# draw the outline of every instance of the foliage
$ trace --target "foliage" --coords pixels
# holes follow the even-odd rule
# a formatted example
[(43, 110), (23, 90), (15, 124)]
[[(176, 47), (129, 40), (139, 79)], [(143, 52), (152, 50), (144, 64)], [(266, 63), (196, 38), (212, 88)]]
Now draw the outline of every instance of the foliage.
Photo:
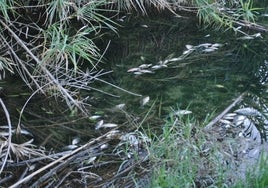
[(198, 14), (200, 21), (201, 22), (202, 22), (208, 26), (213, 26), (217, 29), (223, 28), (227, 28), (240, 31), (241, 30), (236, 28), (236, 27), (240, 28), (241, 27), (246, 27), (250, 28), (259, 27), (260, 30), (265, 30), (267, 29), (261, 27), (261, 26), (255, 24), (257, 17), (258, 11), (262, 9), (260, 8), (255, 8), (253, 4), (253, 0), (245, 0), (247, 1), (239, 0), (232, 0), (227, 3), (224, 1), (218, 1), (216, 4), (214, 1), (200, 0), (196, 0), (196, 2), (198, 9)]
[[(179, 185), (183, 187), (255, 187), (263, 187), (267, 186), (267, 153), (263, 152), (259, 160), (256, 156), (258, 146), (255, 147), (253, 152), (248, 159), (245, 153), (241, 154), (242, 148), (248, 147), (248, 137), (246, 142), (237, 136), (239, 131), (238, 129), (224, 133), (222, 127), (219, 123), (211, 130), (207, 132), (203, 130), (195, 120), (189, 115), (174, 116), (174, 113), (171, 113), (162, 129), (162, 133), (156, 136), (149, 147), (151, 159), (153, 163), (152, 187), (175, 187)], [(232, 135), (229, 138), (228, 134)]]
[[(74, 1), (63, 0), (53, 1), (40, 1), (36, 2), (26, 1), (1, 1), (0, 7), (2, 19), (0, 23), (1, 27), (0, 36), (3, 48), (8, 49), (1, 52), (1, 69), (12, 71), (12, 67), (15, 67), (17, 72), (30, 88), (35, 88), (37, 92), (41, 92), (45, 94), (55, 94), (65, 100), (70, 108), (77, 108), (86, 113), (86, 109), (82, 107), (85, 102), (78, 100), (77, 91), (82, 88), (88, 90), (92, 89), (85, 84), (92, 82), (93, 76), (98, 77), (97, 64), (101, 61), (102, 55), (94, 41), (100, 36), (103, 29), (109, 29), (116, 32), (114, 25), (116, 24), (103, 14), (110, 10), (100, 8), (108, 4), (105, 0), (95, 1), (79, 4)], [(90, 69), (86, 71), (80, 69), (83, 62)], [(85, 78), (83, 82), (79, 77)], [(70, 83), (71, 81), (76, 83)]]

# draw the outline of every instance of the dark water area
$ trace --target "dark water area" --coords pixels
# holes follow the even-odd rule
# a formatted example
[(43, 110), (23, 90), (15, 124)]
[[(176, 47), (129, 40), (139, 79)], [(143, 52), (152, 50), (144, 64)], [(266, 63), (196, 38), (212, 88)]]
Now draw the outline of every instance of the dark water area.
[[(188, 109), (196, 119), (202, 122), (210, 115), (214, 116), (219, 113), (244, 91), (248, 91), (260, 96), (266, 96), (267, 84), (267, 69), (266, 56), (268, 49), (266, 42), (267, 38), (265, 34), (253, 40), (244, 40), (242, 34), (223, 30), (215, 31), (211, 29), (201, 29), (197, 19), (193, 17), (185, 17), (179, 18), (172, 15), (164, 15), (157, 17), (136, 17), (132, 15), (124, 15), (118, 18), (121, 25), (118, 34), (109, 33), (101, 42), (105, 45), (99, 48), (105, 49), (110, 40), (110, 45), (104, 56), (104, 62), (99, 64), (98, 68), (113, 72), (101, 77), (101, 79), (140, 96), (130, 94), (102, 82), (93, 82), (92, 87), (118, 97), (114, 97), (95, 91), (83, 91), (81, 97), (88, 97), (90, 115), (99, 115), (106, 122), (119, 124), (124, 131), (135, 129), (141, 125), (152, 128), (160, 128), (166, 118), (172, 111)], [(70, 112), (62, 102), (52, 97), (48, 98), (41, 95), (36, 95), (29, 101), (22, 117), (22, 124), (34, 134), (36, 143), (55, 148), (61, 148), (67, 143), (71, 143), (73, 138), (77, 136), (85, 140), (103, 134), (103, 131), (95, 131), (96, 122), (84, 117), (78, 117)], [(30, 95), (31, 91), (21, 82), (15, 77), (11, 77), (0, 83), (3, 88), (4, 99), (12, 116), (12, 122), (16, 128), (20, 111)], [(141, 69), (146, 72), (141, 74), (129, 71), (142, 65), (150, 65), (149, 68)], [(155, 66), (162, 62), (168, 62), (159, 69), (151, 70)], [(114, 108), (120, 104), (125, 104), (123, 111)], [(141, 105), (141, 100), (145, 98), (150, 99), (145, 105)], [(211, 50), (212, 45), (219, 46)]]
[[(112, 178), (111, 175), (117, 178), (120, 170), (124, 169), (125, 162), (135, 160), (138, 154), (149, 155), (143, 145), (162, 132), (165, 122), (170, 115), (185, 110), (193, 112), (187, 118), (194, 118), (198, 121), (197, 125), (204, 126), (227, 107), (243, 92), (251, 93), (243, 101), (242, 108), (249, 106), (261, 111), (260, 106), (265, 108), (264, 117), (268, 116), (267, 109), (268, 58), (267, 33), (258, 33), (258, 31), (246, 31), (249, 39), (239, 32), (223, 29), (216, 31), (210, 28), (202, 29), (196, 18), (187, 15), (180, 17), (164, 14), (147, 16), (142, 17), (129, 14), (118, 16), (118, 22), (121, 26), (117, 33), (109, 33), (104, 36), (98, 45), (103, 52), (107, 49), (104, 55), (103, 61), (98, 64), (99, 69), (109, 73), (99, 77), (102, 81), (95, 80), (91, 85), (96, 90), (86, 91), (81, 91), (80, 98), (87, 98), (89, 115), (85, 117), (76, 110), (70, 111), (64, 102), (56, 97), (50, 97), (39, 94), (31, 96), (32, 92), (19, 78), (13, 75), (9, 76), (4, 80), (0, 80), (0, 96), (7, 106), (11, 117), (13, 132), (20, 121), (22, 130), (27, 134), (12, 136), (12, 142), (21, 144), (33, 140), (33, 145), (45, 147), (48, 152), (72, 150), (96, 139), (95, 145), (87, 151), (85, 158), (81, 158), (81, 165), (90, 165), (89, 171), (104, 176), (103, 182)], [(98, 139), (112, 129), (111, 127), (98, 129), (97, 125), (116, 126), (117, 136), (113, 139)], [(131, 157), (131, 146), (133, 139), (138, 142), (138, 149), (134, 151), (135, 157)], [(0, 109), (0, 120), (3, 125), (7, 124), (4, 111)], [(7, 133), (6, 126), (0, 128), (0, 133)], [(147, 166), (141, 169), (152, 169), (151, 164), (145, 161)], [(123, 140), (121, 136), (129, 136), (128, 139)], [(149, 139), (143, 143), (137, 140)], [(263, 17), (263, 22), (267, 22), (268, 18)], [(98, 180), (89, 182), (95, 185)], [(139, 179), (144, 175), (139, 174)], [(150, 179), (146, 175), (144, 179)], [(19, 114), (23, 108), (23, 113)], [(65, 172), (61, 175), (66, 176)]]
[[(186, 109), (191, 110), (198, 120), (204, 120), (206, 116), (214, 111), (218, 113), (224, 109), (233, 99), (243, 92), (246, 91), (257, 93), (263, 89), (258, 76), (259, 66), (263, 64), (266, 58), (267, 46), (265, 42), (265, 38), (257, 38), (253, 40), (243, 40), (243, 35), (230, 31), (206, 29), (200, 29), (198, 25), (198, 20), (189, 18), (179, 18), (172, 16), (162, 16), (164, 17), (135, 18), (131, 18), (127, 21), (122, 23), (122, 27), (119, 32), (119, 37), (115, 36), (111, 41), (110, 47), (105, 56), (107, 68), (113, 70), (113, 72), (108, 79), (113, 81), (113, 83), (129, 91), (150, 97), (150, 102), (146, 105), (147, 109), (154, 103), (157, 117), (165, 117), (172, 109)], [(168, 63), (168, 66), (154, 71), (150, 73), (138, 75), (128, 71), (141, 65), (148, 64), (152, 66), (156, 65), (160, 62), (174, 58), (182, 57), (187, 50), (186, 45), (199, 46), (209, 44), (221, 44), (217, 50), (213, 51), (198, 49), (181, 60)], [(139, 97), (103, 88), (109, 92), (115, 92), (121, 97), (118, 99), (108, 99), (106, 102), (111, 105), (115, 105), (121, 103), (126, 103), (128, 110), (138, 113), (145, 109), (140, 107), (139, 100), (143, 97)]]

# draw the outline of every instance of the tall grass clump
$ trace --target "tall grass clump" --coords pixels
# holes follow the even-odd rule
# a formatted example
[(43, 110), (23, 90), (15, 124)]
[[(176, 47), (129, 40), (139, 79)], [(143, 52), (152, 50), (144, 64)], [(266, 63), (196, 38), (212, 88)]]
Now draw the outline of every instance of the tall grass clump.
[(226, 29), (232, 29), (237, 31), (243, 30), (240, 28), (247, 28), (260, 31), (265, 31), (268, 30), (261, 26), (256, 24), (257, 16), (261, 8), (254, 7), (254, 0), (248, 0), (245, 1), (241, 0), (232, 0), (227, 2), (225, 1), (220, 1), (214, 2), (216, 1), (202, 0), (196, 0), (195, 3), (196, 3), (198, 12), (197, 13), (201, 23), (206, 27), (211, 26), (218, 30), (222, 28)]
[(182, 187), (188, 187), (196, 185), (196, 178), (198, 175), (199, 164), (198, 162), (200, 159), (201, 146), (205, 139), (201, 137), (197, 140), (195, 139), (195, 135), (199, 134), (196, 129), (195, 125), (195, 121), (189, 117), (183, 122), (176, 117), (170, 116), (166, 122), (162, 129), (162, 134), (156, 136), (154, 141), (150, 149), (151, 159), (154, 164), (153, 170), (152, 183), (153, 187), (176, 187), (179, 185)]
[[(162, 133), (154, 138), (150, 147), (150, 156), (153, 164), (152, 173), (152, 187), (197, 187), (242, 187), (242, 185), (248, 187), (263, 187), (263, 185), (267, 186), (267, 160), (263, 160), (257, 165), (247, 166), (249, 174), (245, 175), (246, 171), (241, 167), (244, 159), (236, 158), (236, 149), (241, 147), (240, 143), (234, 138), (223, 138), (221, 133), (216, 131), (204, 131), (198, 122), (187, 114), (182, 117), (177, 117), (172, 114), (166, 121), (162, 129)], [(254, 168), (256, 171), (249, 171)]]

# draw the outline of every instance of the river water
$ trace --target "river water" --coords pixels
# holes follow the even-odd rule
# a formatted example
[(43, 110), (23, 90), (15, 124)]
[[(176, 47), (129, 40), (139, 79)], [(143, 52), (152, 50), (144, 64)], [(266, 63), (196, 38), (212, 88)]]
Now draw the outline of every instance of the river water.
[[(29, 101), (21, 118), (22, 128), (28, 130), (32, 135), (26, 135), (26, 141), (33, 136), (35, 144), (58, 150), (62, 150), (67, 145), (71, 145), (75, 138), (80, 139), (82, 143), (104, 134), (107, 130), (96, 130), (96, 125), (102, 121), (111, 125), (119, 125), (122, 132), (129, 132), (141, 127), (146, 129), (159, 130), (170, 113), (180, 110), (186, 110), (201, 123), (214, 117), (222, 111), (238, 96), (245, 91), (251, 94), (247, 101), (256, 107), (255, 99), (267, 103), (268, 59), (266, 54), (268, 50), (267, 41), (267, 34), (256, 31), (248, 31), (249, 38), (232, 30), (225, 30), (201, 29), (196, 18), (186, 16), (181, 18), (163, 13), (163, 15), (144, 17), (137, 17), (133, 15), (119, 16), (118, 21), (120, 26), (118, 33), (109, 33), (105, 35), (99, 46), (103, 51), (108, 45), (108, 49), (104, 55), (103, 62), (99, 63), (98, 68), (112, 72), (100, 78), (111, 84), (96, 81), (91, 85), (103, 92), (83, 91), (80, 97), (88, 97), (90, 116), (100, 117), (96, 120), (70, 113), (60, 101), (40, 95), (36, 95)], [(18, 116), (21, 109), (31, 92), (20, 81), (14, 82), (20, 78), (11, 77), (0, 83), (0, 87), (4, 87), (3, 98), (10, 112), (14, 128), (18, 122)], [(101, 173), (106, 174), (105, 167)], [(113, 164), (110, 169), (116, 169)], [(106, 156), (110, 156), (110, 150)], [(5, 117), (1, 117), (4, 122)]]
[[(252, 39), (247, 39), (241, 33), (230, 30), (223, 30), (201, 29), (196, 18), (186, 16), (181, 18), (163, 13), (163, 15), (144, 17), (137, 17), (131, 14), (118, 18), (120, 26), (118, 33), (107, 33), (101, 42), (100, 47), (103, 51), (109, 45), (102, 62), (97, 66), (105, 71), (113, 71), (100, 78), (110, 83), (106, 84), (97, 81), (91, 86), (109, 94), (98, 92), (82, 92), (81, 97), (89, 97), (90, 109), (90, 115), (100, 115), (104, 121), (121, 125), (126, 130), (136, 128), (128, 125), (144, 123), (154, 128), (160, 127), (164, 120), (172, 111), (183, 110), (191, 111), (193, 115), (198, 121), (203, 122), (207, 117), (211, 118), (219, 113), (244, 91), (248, 91), (259, 97), (266, 98), (267, 82), (267, 36), (254, 31), (248, 32)], [(94, 131), (97, 121), (85, 120), (86, 118), (74, 121), (75, 117), (52, 98), (36, 95), (28, 104), (22, 117), (23, 123), (28, 129), (32, 129), (39, 136), (35, 139), (45, 145), (49, 144), (44, 140), (49, 136), (55, 136), (52, 146), (61, 147), (77, 135), (88, 138), (102, 133)], [(12, 114), (14, 126), (18, 121), (18, 113), (30, 94), (26, 87), (13, 76), (5, 81), (1, 81), (1, 85), (4, 89), (5, 100)], [(67, 125), (56, 126), (64, 121), (70, 121), (71, 125)], [(123, 89), (114, 88), (112, 84)], [(118, 112), (118, 104), (122, 109)], [(40, 128), (45, 128), (42, 132)]]
[[(139, 97), (120, 92), (113, 89), (104, 88), (105, 91), (117, 94), (121, 97), (117, 99), (108, 98), (104, 96), (102, 102), (112, 105), (125, 103), (128, 110), (132, 112), (140, 112), (148, 109), (153, 103), (157, 111), (157, 116), (162, 117), (166, 115), (173, 109), (187, 109), (193, 112), (196, 117), (201, 120), (214, 111), (218, 113), (237, 96), (244, 91), (258, 92), (263, 89), (264, 84), (260, 84), (260, 78), (262, 73), (259, 72), (259, 67), (265, 64), (265, 55), (267, 47), (262, 36), (249, 40), (244, 39), (243, 35), (230, 31), (223, 31), (201, 30), (198, 26), (197, 20), (186, 18), (179, 18), (172, 16), (163, 16), (163, 18), (145, 18), (135, 19), (123, 25), (119, 32), (119, 37), (114, 37), (111, 41), (110, 47), (106, 55), (106, 66), (113, 71), (109, 78), (112, 83), (129, 91), (142, 95), (144, 97)], [(149, 95), (150, 101), (143, 107), (141, 107), (139, 101)], [(161, 63), (166, 65), (159, 67)], [(251, 35), (258, 33), (254, 32)]]

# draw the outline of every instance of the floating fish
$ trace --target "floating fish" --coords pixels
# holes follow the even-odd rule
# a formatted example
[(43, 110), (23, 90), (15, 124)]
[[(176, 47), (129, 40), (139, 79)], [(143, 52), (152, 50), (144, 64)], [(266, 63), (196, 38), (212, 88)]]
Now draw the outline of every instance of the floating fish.
[(242, 36), (244, 37), (240, 37), (237, 39), (242, 40), (251, 40), (255, 38), (251, 36)]
[(77, 145), (80, 141), (81, 139), (79, 137), (75, 137), (74, 139), (73, 137), (72, 144), (73, 145)]
[(147, 70), (143, 69), (138, 72), (146, 74), (145, 73), (153, 74), (154, 72), (150, 70)]
[(201, 51), (206, 52), (208, 53), (211, 52), (215, 52), (213, 51), (217, 50), (217, 48), (207, 48)]
[(118, 137), (120, 135), (120, 131), (118, 130), (111, 130), (109, 133), (108, 132), (106, 137), (109, 139), (116, 137)]
[(175, 58), (169, 59), (169, 62), (179, 61), (183, 59), (184, 58), (177, 57), (179, 58)]
[(247, 117), (242, 115), (238, 115), (236, 116), (235, 116), (233, 121), (234, 125), (238, 127), (238, 126), (242, 125), (244, 121), (246, 118)]
[(189, 44), (185, 45), (185, 46), (188, 50), (193, 49), (194, 46), (192, 45), (187, 45)]
[(121, 139), (119, 140), (126, 141), (132, 146), (138, 146), (139, 142), (136, 136), (130, 133), (123, 135), (119, 138)]
[(239, 114), (247, 116), (262, 116), (262, 114), (257, 110), (253, 108), (247, 107), (246, 108), (242, 108), (234, 111), (238, 114)]
[(229, 120), (233, 120), (234, 118), (237, 114), (235, 113), (229, 113), (225, 115), (224, 115), (223, 119)]
[(160, 69), (164, 67), (163, 65), (155, 65), (151, 67), (153, 69), (151, 70), (156, 70)]
[(127, 71), (128, 72), (132, 72), (139, 71), (141, 69), (139, 68), (132, 68)]
[(138, 67), (141, 69), (143, 69), (148, 68), (152, 66), (152, 64), (143, 64)]
[(175, 110), (174, 115), (180, 116), (190, 114), (192, 114), (192, 111), (186, 110), (177, 110), (179, 111), (176, 111)]
[(142, 75), (143, 73), (139, 71), (140, 72), (135, 72), (132, 74), (138, 75)]
[(92, 120), (96, 120), (100, 118), (102, 116), (98, 115), (92, 115), (94, 116), (90, 116), (89, 119)]
[(216, 84), (215, 87), (220, 88), (225, 88), (224, 85), (218, 84)]
[(220, 119), (219, 122), (220, 122), (227, 125), (231, 125), (233, 123), (231, 121), (224, 119)]
[(148, 28), (148, 25), (144, 24), (145, 25), (141, 25), (141, 27), (146, 28)]
[(64, 151), (73, 150), (77, 148), (79, 146), (75, 145), (67, 145), (69, 146), (65, 146), (63, 149)]
[(204, 43), (197, 46), (198, 47), (208, 47), (212, 45), (211, 43)]
[[(33, 137), (33, 134), (28, 131), (25, 129), (23, 129), (21, 128), (18, 133), (17, 129), (12, 129), (11, 132), (13, 134), (20, 134), (29, 136)], [(7, 125), (2, 125), (4, 126), (0, 126), (0, 130), (3, 130), (1, 131), (0, 132), (0, 136), (6, 137), (9, 136), (9, 132), (8, 129), (9, 131), (9, 126)]]
[(224, 44), (216, 43), (211, 45), (213, 46), (211, 47), (219, 48), (217, 47), (222, 47), (223, 45)]
[(104, 144), (100, 146), (100, 149), (103, 150), (108, 148), (108, 144)]
[(105, 123), (103, 122), (105, 121), (101, 120), (97, 122), (95, 126), (96, 131), (97, 130)]
[(84, 161), (85, 164), (89, 164), (93, 163), (96, 159), (98, 157), (95, 156), (90, 158), (89, 159)]
[(189, 54), (195, 50), (191, 49), (190, 49), (185, 51), (184, 50), (183, 55)]
[(116, 104), (115, 108), (121, 110), (127, 105), (124, 103), (122, 103), (117, 105)]
[(149, 102), (150, 98), (151, 97), (147, 96), (143, 98), (140, 102), (141, 106), (143, 107), (144, 106)]
[(113, 128), (119, 126), (117, 124), (111, 123), (107, 123), (103, 124), (100, 124), (98, 127), (97, 125), (95, 129), (97, 130), (101, 128)]

